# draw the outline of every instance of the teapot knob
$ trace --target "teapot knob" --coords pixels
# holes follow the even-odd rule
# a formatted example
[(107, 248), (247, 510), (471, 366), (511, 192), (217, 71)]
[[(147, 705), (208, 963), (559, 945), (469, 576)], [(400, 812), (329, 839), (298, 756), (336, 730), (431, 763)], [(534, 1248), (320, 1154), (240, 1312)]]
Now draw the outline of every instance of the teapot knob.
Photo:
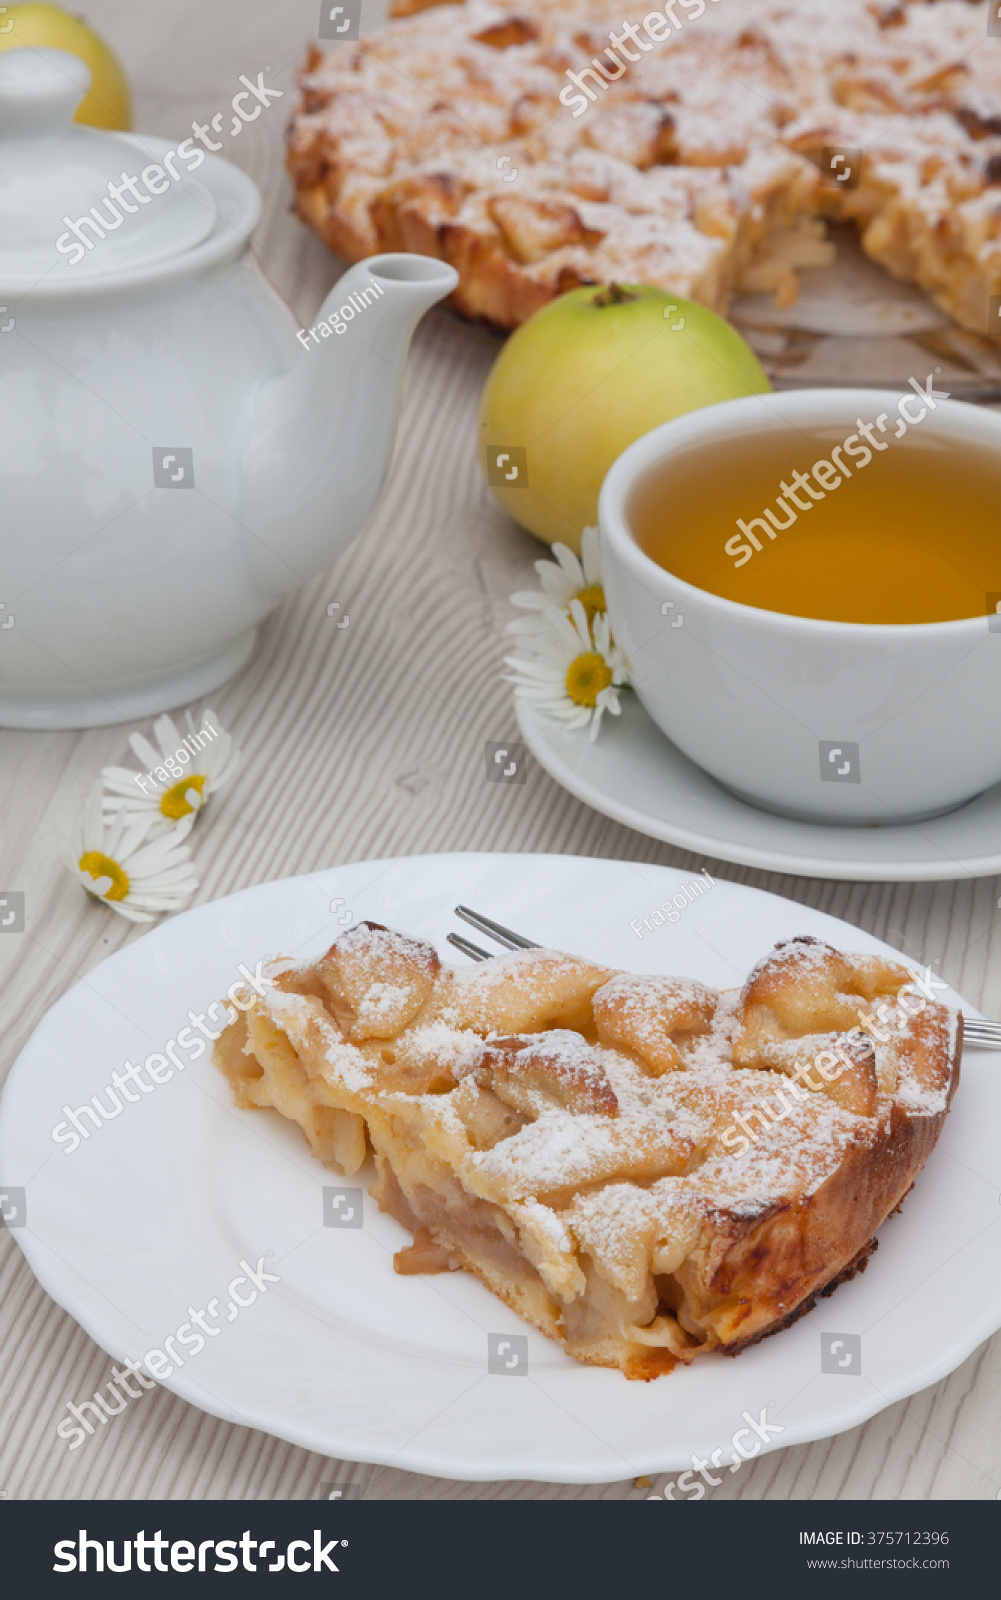
[(20, 48), (0, 53), (0, 137), (17, 140), (33, 140), (63, 135), (72, 122), (75, 111), (90, 85), (91, 75), (89, 67), (76, 56), (62, 50)]

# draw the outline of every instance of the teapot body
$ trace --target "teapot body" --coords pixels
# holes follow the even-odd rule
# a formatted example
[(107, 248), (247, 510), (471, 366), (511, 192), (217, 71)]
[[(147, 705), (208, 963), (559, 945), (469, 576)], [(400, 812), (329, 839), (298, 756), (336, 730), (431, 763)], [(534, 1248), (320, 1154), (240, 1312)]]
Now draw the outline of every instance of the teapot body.
[(168, 271), (149, 271), (72, 293), (24, 294), (16, 303), (13, 326), (0, 335), (0, 726), (41, 729), (92, 726), (149, 716), (207, 694), (237, 671), (252, 651), (256, 626), (285, 594), (314, 579), (349, 544), (373, 509), (391, 459), (410, 337), (419, 316), (456, 286), (454, 269), (430, 258), (390, 253), (355, 265), (331, 289), (311, 336), (301, 331), (248, 252), (245, 234), (211, 239)]
[[(458, 275), (443, 262), (405, 254), (378, 255), (349, 269), (321, 306), (317, 333), (300, 331), (247, 248), (261, 205), (256, 185), (229, 162), (150, 137), (99, 133), (71, 121), (89, 74), (77, 59), (58, 50), (0, 52), (0, 727), (76, 728), (136, 719), (194, 700), (224, 682), (250, 655), (257, 626), (283, 595), (314, 578), (346, 547), (371, 511), (390, 463), (409, 339), (422, 313), (454, 289)], [(178, 156), (199, 176), (177, 172)]]
[(289, 570), (284, 586), (272, 560), (260, 562), (244, 502), (241, 442), (248, 404), (262, 375), (280, 370), (288, 361), (293, 321), (244, 248), (237, 260), (212, 273), (80, 297), (25, 299), (15, 308), (14, 325), (0, 340), (0, 586), (0, 725), (27, 727), (84, 726), (133, 718), (210, 691), (237, 669), (252, 647), (255, 627), (299, 576)]

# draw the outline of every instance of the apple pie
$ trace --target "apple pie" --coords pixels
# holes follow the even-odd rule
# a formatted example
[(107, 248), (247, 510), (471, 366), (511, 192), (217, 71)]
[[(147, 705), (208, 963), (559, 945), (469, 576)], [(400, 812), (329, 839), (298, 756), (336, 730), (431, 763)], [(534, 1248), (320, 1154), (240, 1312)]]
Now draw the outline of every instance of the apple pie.
[(339, 255), (353, 261), (384, 250), (412, 250), (449, 261), (461, 276), (452, 301), (459, 311), (501, 329), (513, 328), (562, 291), (589, 283), (646, 282), (724, 313), (734, 290), (774, 291), (781, 305), (797, 297), (797, 269), (831, 259), (823, 218), (855, 219), (866, 251), (896, 276), (916, 282), (965, 328), (987, 333), (990, 298), (1001, 291), (1001, 40), (988, 35), (988, 0), (724, 0), (673, 0), (628, 33), (611, 0), (532, 0), (531, 6), (487, 0), (432, 5), (398, 0), (395, 19), (370, 38), (309, 51), (290, 128), (287, 157), (298, 212)]
[(240, 1107), (271, 1107), (301, 1127), (319, 1161), (348, 1176), (374, 1155), (373, 1196), (413, 1237), (393, 1260), (402, 1275), (467, 1269), (519, 1315), (579, 1360), (648, 1380), (713, 1348), (732, 1355), (788, 1324), (867, 1262), (878, 1228), (903, 1199), (937, 1140), (959, 1076), (961, 1016), (916, 991), (913, 972), (880, 956), (845, 954), (810, 937), (781, 943), (752, 970), (742, 990), (722, 993), (689, 978), (633, 975), (550, 950), (517, 951), (464, 971), (445, 966), (425, 941), (367, 922), (351, 928), (316, 962), (271, 961), (262, 997), (247, 993), (214, 1047)]

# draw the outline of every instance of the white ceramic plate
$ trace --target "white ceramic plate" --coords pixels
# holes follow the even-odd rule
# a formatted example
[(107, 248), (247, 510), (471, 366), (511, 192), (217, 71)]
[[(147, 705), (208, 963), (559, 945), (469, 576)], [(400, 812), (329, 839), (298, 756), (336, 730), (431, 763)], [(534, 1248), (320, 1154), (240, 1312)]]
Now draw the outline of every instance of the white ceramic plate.
[(599, 811), (649, 836), (724, 860), (801, 876), (872, 881), (922, 881), (987, 876), (1001, 872), (1001, 785), (997, 785), (954, 812), (929, 822), (893, 827), (850, 827), (799, 822), (771, 815), (731, 795), (663, 736), (634, 695), (625, 695), (621, 716), (603, 718), (599, 738), (592, 744), (586, 732), (570, 734), (516, 696), (515, 706), (520, 729), (535, 758), (560, 785)]
[[(1001, 1057), (973, 1053), (943, 1137), (901, 1214), (887, 1222), (871, 1268), (791, 1328), (733, 1360), (711, 1357), (649, 1384), (576, 1364), (463, 1273), (428, 1278), (395, 1276), (390, 1259), (406, 1235), (365, 1196), (363, 1228), (324, 1227), (322, 1188), (364, 1185), (366, 1175), (343, 1181), (313, 1161), (299, 1132), (272, 1112), (240, 1112), (207, 1056), (137, 1100), (68, 1155), (50, 1137), (65, 1112), (102, 1093), (112, 1071), (162, 1050), (187, 1022), (265, 953), (317, 954), (354, 918), (368, 917), (432, 939), (445, 956), (454, 904), (462, 901), (539, 940), (629, 969), (690, 975), (731, 987), (777, 939), (806, 932), (866, 951), (885, 947), (842, 922), (760, 891), (719, 882), (681, 916), (640, 941), (629, 925), (679, 891), (684, 877), (664, 867), (562, 857), (469, 854), (350, 865), (252, 889), (176, 917), (100, 965), (51, 1009), (16, 1062), (0, 1102), (0, 1180), (26, 1190), (26, 1225), (12, 1231), (44, 1288), (116, 1359), (141, 1357), (190, 1324), (169, 1388), (204, 1410), (330, 1456), (382, 1463), (453, 1478), (599, 1482), (688, 1466), (692, 1452), (727, 1460), (744, 1411), (781, 1428), (770, 1448), (844, 1431), (951, 1371), (1001, 1323)], [(821, 1332), (861, 1336), (861, 1376), (820, 1373)], [(489, 1334), (527, 1336), (528, 1374), (488, 1373)], [(278, 1281), (234, 1316), (232, 1281), (261, 1258)], [(206, 1311), (218, 1299), (218, 1332), (195, 1350), (188, 1309)]]

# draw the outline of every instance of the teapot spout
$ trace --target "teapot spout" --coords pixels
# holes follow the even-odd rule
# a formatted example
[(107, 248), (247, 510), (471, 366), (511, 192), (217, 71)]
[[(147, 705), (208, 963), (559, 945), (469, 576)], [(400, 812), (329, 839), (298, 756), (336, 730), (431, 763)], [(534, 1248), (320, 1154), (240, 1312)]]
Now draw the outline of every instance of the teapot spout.
[(298, 330), (286, 370), (261, 382), (250, 398), (247, 428), (244, 435), (242, 519), (255, 537), (249, 558), (259, 587), (276, 596), (309, 581), (335, 559), (354, 537), (372, 511), (390, 464), (402, 391), (404, 369), (412, 333), (422, 314), (454, 289), (459, 279), (452, 267), (432, 257), (394, 253), (372, 257), (350, 268), (326, 297), (313, 328)]

